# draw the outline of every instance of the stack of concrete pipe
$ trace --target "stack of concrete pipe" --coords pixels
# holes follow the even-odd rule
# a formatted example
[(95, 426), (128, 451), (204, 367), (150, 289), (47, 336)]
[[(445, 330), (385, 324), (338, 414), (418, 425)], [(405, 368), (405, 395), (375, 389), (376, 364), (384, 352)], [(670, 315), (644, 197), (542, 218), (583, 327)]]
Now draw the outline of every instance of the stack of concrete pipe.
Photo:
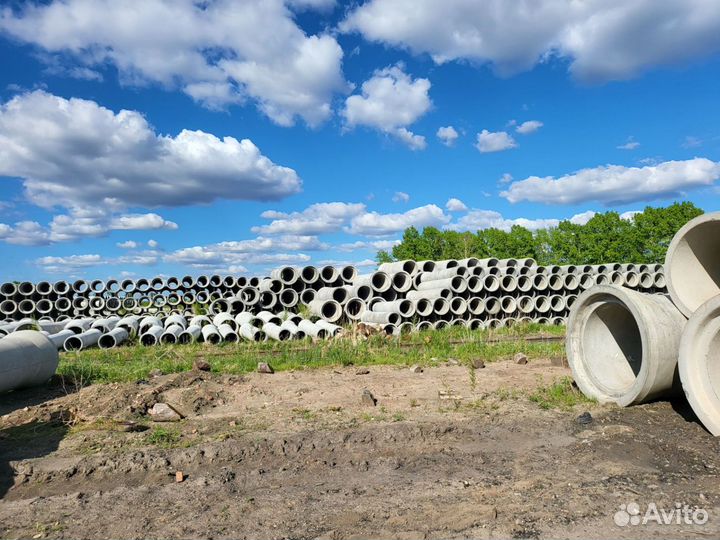
[(622, 406), (637, 404), (683, 392), (699, 420), (714, 436), (720, 436), (720, 212), (700, 216), (687, 223), (674, 237), (668, 248), (665, 265), (668, 295), (651, 295), (615, 285), (604, 285), (592, 287), (579, 296), (570, 313), (566, 343), (568, 359), (578, 386), (585, 394), (602, 402), (614, 402)]

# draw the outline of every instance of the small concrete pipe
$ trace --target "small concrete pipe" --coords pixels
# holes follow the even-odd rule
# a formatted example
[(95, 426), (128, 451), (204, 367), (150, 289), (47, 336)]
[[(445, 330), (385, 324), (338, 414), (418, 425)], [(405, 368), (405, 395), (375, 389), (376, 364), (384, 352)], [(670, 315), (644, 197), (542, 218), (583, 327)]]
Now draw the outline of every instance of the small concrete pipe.
[(338, 335), (342, 333), (342, 327), (331, 323), (325, 320), (318, 320), (315, 324), (319, 327), (327, 331), (329, 337), (333, 337)]
[(339, 279), (339, 274), (336, 268), (330, 265), (326, 265), (320, 269), (320, 280), (326, 284), (335, 284)]
[(129, 338), (129, 334), (126, 328), (116, 326), (115, 328), (101, 336), (98, 341), (99, 348), (106, 349), (117, 347)]
[(366, 323), (385, 324), (389, 324), (396, 325), (400, 323), (400, 316), (398, 313), (390, 312), (383, 312), (365, 311), (361, 318), (361, 322)]
[(344, 304), (347, 300), (349, 295), (348, 290), (343, 287), (321, 287), (316, 293), (314, 299), (321, 301), (330, 300), (334, 300), (340, 304)]
[(296, 306), (299, 302), (299, 296), (298, 292), (290, 288), (286, 288), (281, 291), (278, 296), (278, 299), (281, 305), (286, 308), (291, 308)]
[(433, 303), (429, 300), (425, 298), (420, 298), (415, 300), (414, 299), (415, 310), (417, 314), (421, 317), (427, 317), (431, 315), (433, 311)]
[(209, 324), (202, 327), (201, 333), (203, 341), (209, 343), (214, 344), (218, 344), (222, 341), (222, 337), (218, 330), (216, 326), (212, 324)]
[(353, 282), (353, 285), (368, 285), (376, 292), (381, 293), (386, 291), (391, 288), (392, 282), (389, 276), (384, 272), (377, 271), (370, 274), (358, 275)]
[(664, 270), (668, 291), (674, 303), (687, 318), (704, 303), (720, 293), (720, 211), (699, 216), (686, 223), (673, 237), (666, 254)]
[(306, 285), (311, 285), (318, 281), (319, 277), (319, 273), (316, 267), (312, 266), (306, 266), (302, 268), (300, 274), (300, 278)]
[(180, 335), (178, 338), (178, 342), (182, 344), (187, 344), (196, 342), (201, 339), (202, 333), (202, 326), (194, 324), (190, 324)]
[(648, 295), (617, 286), (598, 286), (582, 293), (571, 310), (568, 325), (566, 347), (567, 357), (576, 382), (583, 393), (602, 402), (614, 402), (621, 406), (642, 403), (672, 393), (682, 330), (685, 324), (685, 318), (666, 296)]
[(454, 276), (456, 277), (427, 281), (423, 282), (418, 285), (417, 290), (420, 291), (435, 289), (440, 288), (445, 288), (449, 289), (456, 294), (463, 294), (467, 289), (467, 282), (462, 276)]
[(348, 297), (357, 297), (361, 299), (366, 302), (373, 297), (373, 291), (371, 287), (367, 285), (345, 285), (344, 287), (348, 292)]
[(52, 341), (57, 350), (63, 349), (64, 343), (67, 338), (71, 336), (75, 335), (73, 331), (67, 329), (63, 329), (56, 333), (48, 335), (48, 338)]
[(159, 343), (161, 337), (164, 331), (164, 327), (158, 325), (156, 326), (152, 326), (146, 329), (147, 330), (140, 335), (140, 341), (141, 345), (146, 346), (153, 346)]
[(437, 298), (448, 298), (453, 295), (452, 291), (449, 289), (438, 288), (436, 289), (430, 289), (419, 291), (410, 291), (406, 294), (406, 298), (410, 300), (417, 300), (422, 298), (426, 299), (433, 300)]
[(715, 436), (720, 436), (720, 296), (716, 296), (699, 307), (689, 319), (683, 331), (679, 348), (678, 369), (684, 392), (695, 414), (705, 427)]
[(262, 329), (265, 334), (271, 339), (278, 341), (287, 341), (292, 337), (291, 332), (287, 329), (277, 325), (273, 323), (265, 323)]
[(163, 322), (163, 323), (166, 328), (172, 325), (177, 325), (184, 329), (187, 325), (185, 317), (178, 314), (174, 314), (167, 317)]
[(389, 274), (393, 274), (399, 272), (405, 272), (410, 275), (414, 274), (417, 270), (418, 266), (416, 262), (412, 260), (403, 260), (399, 261), (390, 263), (383, 263), (379, 265), (378, 270)]
[(219, 313), (214, 316), (212, 320), (212, 324), (219, 328), (222, 324), (226, 324), (230, 326), (236, 330), (238, 325), (233, 316), (229, 313)]
[(286, 266), (278, 269), (273, 270), (271, 273), (271, 277), (275, 279), (279, 279), (284, 285), (290, 286), (294, 284), (300, 277), (300, 272), (295, 268), (290, 266)]
[(344, 312), (348, 319), (353, 320), (359, 320), (360, 318), (367, 308), (366, 303), (360, 298), (355, 297), (348, 299), (344, 306)]
[(278, 325), (282, 323), (282, 319), (273, 313), (268, 311), (260, 311), (256, 316), (256, 318), (264, 323), (273, 323)]
[(404, 293), (410, 290), (413, 286), (413, 281), (410, 274), (406, 272), (402, 271), (391, 275), (392, 288), (399, 293)]
[(66, 339), (63, 345), (64, 350), (68, 352), (75, 351), (79, 351), (90, 348), (97, 344), (103, 333), (98, 329), (92, 328), (77, 335), (70, 336)]
[(263, 331), (248, 323), (242, 323), (239, 328), (238, 333), (240, 337), (246, 340), (256, 342), (263, 341), (266, 337)]
[(305, 339), (305, 333), (293, 322), (289, 320), (284, 320), (280, 326), (281, 329), (289, 331), (291, 335), (291, 339)]
[(171, 324), (165, 327), (165, 330), (160, 337), (160, 342), (164, 344), (176, 344), (180, 336), (183, 332), (185, 330), (184, 326), (180, 326), (179, 324)]
[(217, 326), (218, 331), (222, 338), (223, 342), (234, 343), (238, 341), (239, 337), (234, 327), (225, 322)]
[(59, 361), (59, 357), (56, 345), (45, 335), (36, 331), (29, 330), (16, 332), (0, 340), (0, 392), (6, 392), (12, 390), (41, 384), (48, 380), (55, 372)]
[(308, 306), (311, 312), (312, 313), (330, 322), (337, 322), (342, 316), (342, 306), (337, 302), (333, 300), (313, 300)]

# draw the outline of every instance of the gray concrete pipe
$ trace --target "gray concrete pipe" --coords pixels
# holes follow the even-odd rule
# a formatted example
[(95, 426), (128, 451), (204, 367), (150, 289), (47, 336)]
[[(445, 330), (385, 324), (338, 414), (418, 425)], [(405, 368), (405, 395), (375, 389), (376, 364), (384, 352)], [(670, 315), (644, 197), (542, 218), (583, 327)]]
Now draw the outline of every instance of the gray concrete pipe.
[(73, 331), (67, 329), (63, 329), (56, 333), (51, 334), (47, 336), (58, 350), (63, 349), (64, 343), (67, 338), (71, 336), (75, 335)]
[(431, 315), (433, 311), (433, 303), (429, 299), (423, 298), (418, 298), (420, 299), (412, 300), (414, 303), (415, 310), (418, 316), (423, 317), (427, 317)]
[(298, 328), (302, 331), (308, 336), (315, 338), (322, 339), (326, 339), (329, 335), (328, 331), (318, 326), (310, 321), (303, 319), (298, 324)]
[(289, 330), (281, 327), (276, 324), (272, 323), (265, 323), (262, 329), (265, 334), (271, 339), (278, 341), (285, 341), (289, 340), (292, 336)]
[(266, 337), (264, 332), (252, 325), (248, 323), (242, 323), (239, 328), (238, 333), (240, 337), (246, 340), (255, 342), (264, 341)]
[(292, 285), (300, 278), (300, 274), (296, 268), (289, 266), (285, 266), (271, 271), (271, 277), (279, 280), (284, 284), (288, 286)]
[(225, 312), (223, 313), (219, 313), (214, 316), (212, 320), (212, 324), (219, 328), (222, 324), (226, 324), (230, 326), (234, 329), (236, 329), (238, 325), (234, 318), (230, 313)]
[(571, 310), (567, 331), (566, 352), (576, 382), (583, 393), (602, 402), (614, 402), (622, 406), (641, 403), (666, 395), (673, 390), (681, 333), (686, 321), (681, 312), (664, 296), (643, 294), (623, 287), (611, 286), (598, 286), (582, 293)]
[(290, 320), (284, 320), (280, 325), (281, 329), (289, 331), (291, 335), (291, 339), (304, 339), (306, 336), (305, 332), (300, 329), (295, 323)]
[(218, 330), (216, 326), (212, 324), (209, 324), (202, 327), (201, 332), (203, 342), (214, 344), (221, 343), (222, 337)]
[(339, 274), (336, 268), (330, 265), (325, 265), (320, 270), (320, 279), (326, 284), (335, 284), (339, 279)]
[(384, 272), (388, 274), (393, 274), (399, 272), (404, 272), (410, 275), (415, 274), (418, 270), (418, 265), (415, 261), (411, 260), (403, 260), (395, 262), (387, 263), (383, 263), (379, 265), (378, 270)]
[(410, 290), (413, 286), (413, 281), (411, 276), (408, 272), (401, 271), (391, 275), (392, 288), (399, 293), (404, 293)]
[(342, 286), (348, 291), (348, 297), (357, 297), (366, 302), (373, 297), (373, 292), (372, 288), (368, 285), (346, 285)]
[(415, 307), (412, 301), (407, 299), (402, 299), (389, 302), (385, 301), (377, 302), (373, 304), (372, 309), (373, 312), (381, 312), (397, 313), (403, 317), (406, 318), (412, 317), (415, 313)]
[(456, 294), (463, 294), (467, 289), (467, 282), (462, 276), (454, 276), (456, 277), (427, 281), (423, 282), (418, 285), (417, 290), (421, 291), (440, 288), (449, 289)]
[(97, 344), (102, 334), (101, 330), (94, 328), (92, 328), (81, 333), (70, 336), (65, 340), (63, 347), (66, 352), (79, 351), (93, 347)]
[(342, 316), (342, 306), (337, 302), (333, 300), (313, 300), (308, 306), (310, 310), (313, 314), (322, 318), (330, 322), (337, 322)]
[(344, 311), (347, 318), (354, 321), (359, 320), (362, 315), (366, 309), (366, 304), (362, 299), (355, 297), (352, 298), (348, 299), (344, 306)]
[(390, 312), (383, 312), (365, 311), (361, 317), (360, 321), (364, 323), (385, 324), (390, 324), (395, 325), (399, 324), (400, 320), (400, 316), (398, 313)]
[(164, 331), (160, 337), (160, 343), (167, 344), (176, 344), (180, 336), (186, 328), (178, 324), (171, 324), (166, 326)]
[(98, 346), (102, 349), (107, 349), (116, 347), (129, 339), (129, 333), (125, 327), (116, 326), (115, 328), (101, 336), (98, 341)]
[(146, 346), (153, 346), (159, 343), (160, 338), (164, 331), (164, 328), (161, 326), (152, 326), (148, 328), (144, 332), (140, 334), (140, 341), (141, 345)]
[(6, 392), (12, 390), (41, 384), (48, 380), (56, 371), (59, 360), (57, 348), (53, 342), (45, 335), (36, 331), (28, 330), (15, 332), (0, 341), (0, 392)]
[(261, 321), (266, 324), (267, 323), (273, 323), (279, 325), (283, 321), (278, 316), (271, 312), (267, 311), (261, 311), (256, 315), (256, 319)]
[(329, 337), (333, 337), (337, 336), (343, 332), (342, 327), (331, 323), (325, 320), (318, 320), (315, 324), (319, 327), (327, 331)]
[(196, 324), (189, 324), (187, 328), (182, 332), (178, 338), (178, 342), (182, 344), (188, 344), (196, 342), (201, 339), (202, 335), (202, 327)]
[(234, 343), (238, 341), (239, 337), (236, 332), (235, 328), (226, 322), (225, 322), (217, 326), (218, 332), (221, 335), (223, 342), (230, 343)]
[(348, 290), (343, 287), (321, 287), (316, 293), (314, 299), (320, 301), (333, 300), (343, 305), (347, 300), (349, 296)]
[(384, 272), (377, 271), (370, 274), (359, 275), (354, 279), (353, 285), (368, 285), (376, 292), (381, 293), (391, 288), (392, 282), (389, 276)]
[(311, 285), (317, 282), (320, 277), (319, 273), (316, 267), (308, 265), (302, 268), (300, 272), (300, 278), (305, 285)]

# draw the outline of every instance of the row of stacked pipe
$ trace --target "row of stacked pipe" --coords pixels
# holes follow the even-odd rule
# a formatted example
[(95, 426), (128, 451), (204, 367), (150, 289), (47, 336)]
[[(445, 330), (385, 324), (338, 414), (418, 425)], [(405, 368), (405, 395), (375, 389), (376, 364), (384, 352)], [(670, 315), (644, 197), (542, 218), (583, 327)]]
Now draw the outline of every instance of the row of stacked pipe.
[[(33, 304), (36, 310), (22, 309), (23, 318), (0, 324), (0, 336), (15, 330), (38, 326), (61, 348), (75, 350), (91, 346), (114, 347), (137, 335), (141, 344), (231, 341), (335, 336), (342, 323), (361, 322), (390, 334), (460, 325), (473, 329), (504, 326), (522, 322), (562, 325), (578, 293), (598, 283), (614, 283), (652, 292), (664, 292), (665, 280), (661, 265), (538, 266), (533, 259), (470, 259), (431, 261), (402, 261), (380, 265), (380, 270), (361, 276), (350, 265), (339, 270), (333, 267), (278, 268), (267, 278), (204, 277), (196, 278), (110, 281), (39, 283), (2, 284), (5, 308), (15, 316), (24, 303)], [(53, 303), (61, 308), (49, 311), (43, 307)]]
[(694, 218), (678, 231), (669, 245), (664, 266), (669, 295), (651, 295), (616, 284), (595, 285), (581, 294), (573, 306), (568, 322), (566, 345), (568, 360), (578, 387), (588, 396), (603, 402), (614, 402), (622, 406), (642, 403), (683, 392), (699, 420), (714, 436), (720, 436), (720, 213), (711, 213)]

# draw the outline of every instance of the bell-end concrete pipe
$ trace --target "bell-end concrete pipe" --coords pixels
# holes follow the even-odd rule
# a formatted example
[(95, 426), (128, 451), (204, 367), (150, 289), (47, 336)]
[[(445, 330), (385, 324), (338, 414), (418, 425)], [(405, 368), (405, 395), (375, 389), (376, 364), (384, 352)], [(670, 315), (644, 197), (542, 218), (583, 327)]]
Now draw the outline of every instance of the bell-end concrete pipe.
[(300, 302), (306, 305), (310, 304), (315, 298), (317, 290), (307, 288), (300, 293)]
[(289, 320), (283, 320), (282, 325), (281, 323), (280, 328), (289, 331), (291, 335), (291, 339), (304, 339), (306, 336), (305, 332), (300, 329), (293, 321)]
[(413, 282), (412, 278), (410, 274), (404, 271), (401, 271), (391, 275), (392, 287), (396, 292), (403, 293), (409, 291), (413, 286)]
[(16, 332), (0, 340), (0, 393), (20, 388), (32, 386), (44, 383), (55, 373), (59, 360), (57, 348), (51, 340), (40, 332), (28, 330)]
[(389, 301), (379, 301), (374, 303), (372, 307), (372, 311), (377, 312), (382, 312), (397, 313), (403, 317), (408, 318), (415, 314), (415, 308), (413, 302), (407, 299), (401, 300)]
[(417, 314), (421, 317), (427, 317), (431, 315), (433, 311), (433, 302), (428, 299), (424, 298), (420, 298), (415, 300), (414, 299), (415, 310)]
[(435, 268), (436, 265), (434, 261), (426, 260), (422, 261), (417, 261), (418, 272), (432, 272)]
[(333, 284), (338, 281), (339, 274), (336, 268), (330, 265), (326, 265), (320, 269), (320, 279), (326, 284)]
[(389, 312), (381, 312), (367, 311), (363, 313), (361, 318), (361, 322), (365, 323), (382, 324), (391, 324), (395, 326), (400, 323), (401, 316), (397, 313)]
[(282, 319), (273, 313), (268, 311), (261, 311), (254, 317), (264, 323), (271, 323), (275, 324), (280, 325), (282, 321)]
[(325, 320), (318, 320), (315, 324), (319, 327), (327, 331), (329, 336), (330, 337), (334, 337), (340, 335), (343, 331), (342, 327), (331, 323)]
[(266, 278), (261, 280), (258, 286), (258, 290), (261, 292), (269, 291), (277, 294), (283, 290), (284, 286), (283, 282), (278, 279)]
[(4, 282), (0, 287), (0, 294), (4, 295), (5, 297), (10, 298), (14, 296), (18, 293), (17, 286), (14, 282)]
[(672, 393), (682, 330), (687, 320), (666, 296), (643, 294), (626, 288), (608, 285), (595, 287), (581, 294), (571, 310), (567, 330), (566, 353), (576, 384), (585, 395), (603, 402), (614, 402), (622, 406), (642, 403)]
[(173, 324), (166, 326), (165, 331), (164, 331), (160, 338), (160, 342), (164, 344), (176, 344), (180, 336), (184, 330), (184, 326), (181, 326), (177, 324)]
[(720, 211), (699, 216), (686, 223), (674, 236), (667, 250), (664, 267), (668, 291), (674, 303), (687, 318), (704, 303), (720, 293)]
[(425, 320), (417, 322), (416, 327), (415, 327), (417, 332), (428, 331), (426, 330), (431, 330), (434, 328), (432, 323), (429, 321)]
[(366, 302), (373, 297), (373, 291), (371, 287), (367, 285), (345, 285), (344, 287), (348, 292), (348, 297), (356, 297)]
[(339, 321), (342, 316), (342, 306), (337, 302), (333, 300), (314, 300), (308, 305), (312, 314), (319, 316), (326, 321), (333, 322)]
[(217, 327), (220, 334), (222, 338), (223, 342), (230, 343), (234, 343), (238, 341), (239, 337), (234, 327), (226, 322), (221, 324)]
[(683, 331), (680, 343), (678, 366), (683, 389), (688, 401), (699, 420), (715, 436), (720, 436), (720, 296), (716, 296), (700, 306), (689, 319)]
[(273, 270), (271, 273), (271, 277), (275, 279), (279, 279), (282, 283), (288, 286), (293, 285), (300, 277), (300, 272), (295, 268), (290, 266), (286, 266)]
[(349, 294), (347, 290), (343, 287), (321, 287), (316, 293), (314, 299), (323, 301), (328, 300), (334, 300), (339, 303), (343, 304), (348, 300)]
[(129, 332), (123, 327), (115, 327), (113, 330), (101, 336), (98, 342), (99, 349), (108, 349), (116, 347), (121, 344), (129, 338)]
[(64, 350), (68, 352), (75, 351), (80, 351), (91, 347), (97, 344), (103, 333), (98, 329), (90, 329), (85, 332), (68, 337), (65, 341), (63, 345)]
[(473, 297), (468, 299), (467, 303), (468, 307), (468, 311), (469, 311), (471, 315), (478, 316), (484, 312), (485, 308), (485, 303), (483, 299), (478, 297)]
[(653, 275), (654, 279), (654, 287), (658, 289), (665, 289), (667, 285), (666, 279), (664, 274), (662, 273), (657, 273)]

